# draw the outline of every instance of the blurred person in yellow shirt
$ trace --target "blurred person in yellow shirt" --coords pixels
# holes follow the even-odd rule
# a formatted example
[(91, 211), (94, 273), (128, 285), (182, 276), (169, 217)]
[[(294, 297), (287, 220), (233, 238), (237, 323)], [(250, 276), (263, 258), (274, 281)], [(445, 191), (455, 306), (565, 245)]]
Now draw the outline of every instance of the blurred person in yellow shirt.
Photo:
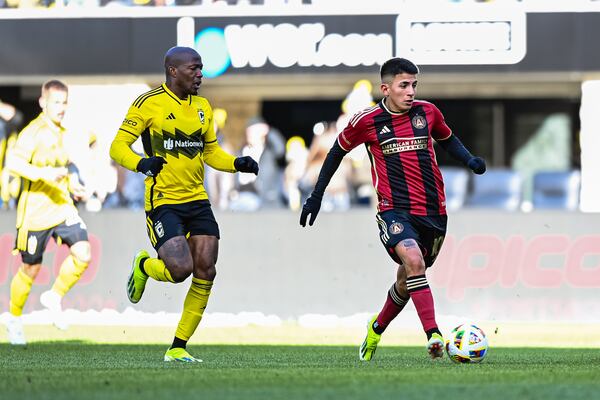
[(23, 118), (23, 114), (11, 104), (5, 102), (0, 99), (0, 203), (3, 208), (14, 208), (14, 203), (20, 189), (20, 180), (12, 175), (4, 168), (6, 159), (6, 155), (10, 152), (15, 143), (17, 134), (22, 124)]
[(79, 279), (89, 264), (91, 257), (91, 253), (86, 227), (73, 203), (72, 196), (76, 198), (83, 196), (86, 191), (73, 174), (69, 172), (70, 163), (62, 142), (65, 131), (62, 122), (67, 108), (68, 88), (62, 81), (51, 80), (43, 84), (39, 102), (42, 112), (19, 133), (15, 144), (7, 160), (7, 170), (21, 178), (22, 185), (17, 208), (17, 237), (15, 250), (20, 252), (23, 263), (12, 280), (10, 295), (10, 315), (7, 325), (9, 340), (12, 344), (26, 344), (21, 318), (22, 311), (31, 289), (34, 280), (40, 269), (46, 245), (51, 236), (60, 244), (65, 243), (70, 249), (70, 254), (61, 265), (60, 271), (51, 289), (43, 293), (40, 297), (41, 304), (51, 311), (54, 323), (58, 328), (67, 329), (61, 314), (61, 299)]

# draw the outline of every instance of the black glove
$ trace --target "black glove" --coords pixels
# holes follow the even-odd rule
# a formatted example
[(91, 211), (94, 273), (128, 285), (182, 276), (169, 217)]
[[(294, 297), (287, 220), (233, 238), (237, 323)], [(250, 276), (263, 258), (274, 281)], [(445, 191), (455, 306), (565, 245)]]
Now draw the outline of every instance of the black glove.
[(468, 168), (469, 168), (476, 174), (480, 175), (486, 172), (486, 165), (485, 160), (479, 157), (472, 157), (467, 163)]
[(136, 168), (137, 171), (142, 173), (148, 176), (153, 177), (157, 176), (163, 168), (163, 164), (166, 164), (167, 162), (163, 157), (152, 156), (147, 158), (142, 158), (139, 162)]
[(300, 219), (300, 225), (304, 227), (306, 226), (306, 221), (309, 214), (311, 216), (309, 220), (309, 225), (312, 226), (316, 218), (321, 206), (322, 196), (317, 195), (313, 192), (309, 198), (305, 202), (302, 209)]
[(234, 166), (237, 171), (242, 172), (253, 173), (257, 176), (259, 171), (259, 166), (257, 162), (247, 155), (243, 157), (239, 157), (234, 160)]

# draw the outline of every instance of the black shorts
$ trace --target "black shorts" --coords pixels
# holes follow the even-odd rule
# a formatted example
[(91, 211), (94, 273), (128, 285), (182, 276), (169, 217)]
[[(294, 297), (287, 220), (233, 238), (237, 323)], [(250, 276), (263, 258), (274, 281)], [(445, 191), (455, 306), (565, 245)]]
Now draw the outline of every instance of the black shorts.
[(432, 266), (441, 248), (446, 233), (447, 221), (447, 215), (431, 216), (422, 216), (412, 215), (403, 211), (393, 210), (389, 210), (377, 214), (376, 216), (380, 232), (380, 239), (392, 259), (397, 263), (403, 264), (394, 251), (395, 246), (403, 240), (411, 238), (416, 240), (423, 254), (427, 269)]
[[(69, 225), (65, 222), (49, 229), (38, 231), (28, 231), (26, 249), (19, 249), (23, 263), (32, 265), (41, 263), (43, 259), (43, 253), (51, 236), (59, 243), (64, 243), (70, 247), (74, 244), (80, 241), (88, 241), (88, 236), (86, 227), (81, 219), (78, 217), (72, 221), (69, 221)], [(19, 232), (17, 232), (17, 239), (19, 236)]]
[(171, 238), (179, 236), (208, 235), (220, 238), (219, 229), (208, 200), (200, 200), (186, 203), (162, 205), (149, 212), (146, 212), (146, 217), (147, 231), (152, 245), (157, 251), (165, 242)]

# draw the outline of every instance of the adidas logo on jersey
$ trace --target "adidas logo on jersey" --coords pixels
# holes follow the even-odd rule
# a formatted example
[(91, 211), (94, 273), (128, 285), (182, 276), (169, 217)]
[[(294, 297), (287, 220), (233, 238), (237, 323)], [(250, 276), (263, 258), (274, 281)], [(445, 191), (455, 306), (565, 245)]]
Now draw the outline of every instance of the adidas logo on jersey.
[(167, 117), (166, 119), (169, 120), (174, 120), (176, 119), (173, 113), (170, 113)]
[(379, 132), (380, 136), (381, 135), (391, 132), (391, 130), (386, 126), (384, 126)]

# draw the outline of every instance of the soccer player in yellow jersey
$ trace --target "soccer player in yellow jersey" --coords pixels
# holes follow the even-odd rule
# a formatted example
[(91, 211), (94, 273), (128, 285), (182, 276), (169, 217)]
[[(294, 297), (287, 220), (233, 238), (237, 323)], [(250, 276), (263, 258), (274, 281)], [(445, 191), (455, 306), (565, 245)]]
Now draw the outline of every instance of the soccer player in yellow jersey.
[(39, 102), (42, 109), (42, 113), (20, 132), (15, 145), (7, 160), (7, 167), (12, 173), (22, 178), (22, 188), (17, 207), (17, 232), (16, 249), (20, 252), (23, 263), (12, 280), (10, 292), (10, 317), (7, 324), (9, 339), (12, 344), (26, 344), (20, 317), (34, 280), (40, 269), (44, 250), (50, 237), (69, 246), (70, 253), (61, 266), (59, 274), (51, 289), (41, 295), (40, 302), (52, 312), (56, 326), (63, 329), (67, 328), (60, 315), (62, 297), (78, 280), (90, 262), (91, 254), (86, 227), (79, 216), (70, 195), (83, 196), (84, 192), (75, 175), (69, 173), (70, 164), (62, 140), (65, 130), (61, 124), (67, 107), (68, 89), (64, 83), (56, 80), (50, 80), (43, 85)]
[[(166, 80), (164, 84), (138, 97), (131, 106), (111, 146), (110, 155), (118, 163), (128, 169), (145, 174), (145, 207), (148, 236), (159, 257), (151, 257), (144, 249), (135, 255), (127, 286), (128, 297), (133, 304), (141, 299), (148, 277), (160, 281), (178, 283), (192, 275), (191, 285), (185, 299), (182, 315), (172, 345), (164, 356), (164, 361), (201, 362), (186, 351), (186, 344), (199, 324), (206, 307), (216, 273), (219, 232), (203, 183), (205, 163), (218, 170), (229, 172), (247, 172), (258, 174), (258, 163), (249, 157), (236, 158), (219, 148), (214, 130), (212, 109), (206, 98), (196, 96), (202, 81), (202, 59), (194, 49), (183, 47), (173, 47), (167, 51), (164, 61)], [(146, 157), (141, 157), (133, 152), (130, 147), (141, 135)]]

